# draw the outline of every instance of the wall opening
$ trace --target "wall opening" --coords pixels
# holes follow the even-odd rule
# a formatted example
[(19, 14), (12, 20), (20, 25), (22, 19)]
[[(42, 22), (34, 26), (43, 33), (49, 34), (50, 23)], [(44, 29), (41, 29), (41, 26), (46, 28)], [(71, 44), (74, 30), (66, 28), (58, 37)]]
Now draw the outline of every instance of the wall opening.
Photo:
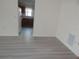
[(19, 23), (20, 25), (19, 26), (20, 30), (19, 35), (26, 36), (26, 37), (29, 36), (30, 37), (31, 36), (32, 38), (33, 31), (32, 33), (33, 29), (34, 16), (35, 4), (35, 0), (18, 0), (18, 4), (19, 18)]

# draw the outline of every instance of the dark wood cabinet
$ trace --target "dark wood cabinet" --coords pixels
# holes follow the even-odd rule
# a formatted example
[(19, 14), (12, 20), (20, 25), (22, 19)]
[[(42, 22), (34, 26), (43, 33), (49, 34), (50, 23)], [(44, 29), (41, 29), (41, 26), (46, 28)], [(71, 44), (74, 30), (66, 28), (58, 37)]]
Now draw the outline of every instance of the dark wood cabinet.
[(33, 18), (22, 18), (22, 27), (33, 27)]

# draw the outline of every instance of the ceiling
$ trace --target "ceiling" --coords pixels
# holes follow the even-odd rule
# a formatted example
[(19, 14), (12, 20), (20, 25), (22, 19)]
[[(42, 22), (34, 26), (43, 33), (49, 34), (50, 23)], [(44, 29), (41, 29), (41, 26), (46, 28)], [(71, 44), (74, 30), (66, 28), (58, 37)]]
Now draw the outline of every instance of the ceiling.
[(34, 8), (35, 4), (35, 0), (18, 0), (18, 4), (22, 6), (33, 8)]

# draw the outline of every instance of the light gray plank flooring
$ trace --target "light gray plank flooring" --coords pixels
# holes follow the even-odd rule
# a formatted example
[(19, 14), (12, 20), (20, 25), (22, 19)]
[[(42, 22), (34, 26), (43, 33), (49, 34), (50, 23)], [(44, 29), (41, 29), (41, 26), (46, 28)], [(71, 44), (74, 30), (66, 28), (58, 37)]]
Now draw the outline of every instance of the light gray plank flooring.
[(32, 38), (28, 40), (23, 38), (11, 37), (0, 37), (0, 59), (77, 59), (75, 55), (66, 47), (58, 40), (56, 38), (50, 37), (38, 37)]

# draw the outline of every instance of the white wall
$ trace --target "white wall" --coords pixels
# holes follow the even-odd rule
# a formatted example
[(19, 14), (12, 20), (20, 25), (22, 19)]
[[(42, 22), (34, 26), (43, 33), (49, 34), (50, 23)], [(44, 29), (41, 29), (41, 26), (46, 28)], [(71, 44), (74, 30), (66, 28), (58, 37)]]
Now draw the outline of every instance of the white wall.
[(17, 5), (18, 1), (16, 0), (0, 0), (0, 36), (18, 36), (18, 16)]
[(35, 14), (34, 25), (33, 36), (44, 36), (42, 37), (46, 36), (51, 37), (55, 36), (61, 41), (71, 50), (78, 56), (79, 56), (79, 1), (77, 0), (36, 0), (35, 7)]
[(70, 47), (70, 51), (71, 49), (78, 57), (79, 55), (79, 1), (77, 0), (62, 0), (62, 4), (60, 14), (58, 20), (59, 18), (58, 23), (58, 25), (57, 34), (56, 34), (58, 39), (62, 41), (69, 49)]
[(49, 37), (57, 35), (56, 34), (57, 22), (57, 18), (59, 11), (58, 9), (61, 7), (59, 7), (60, 3), (60, 0), (36, 0), (35, 3), (35, 13), (34, 26), (34, 31), (33, 29), (34, 33), (33, 31), (33, 36), (49, 36)]

